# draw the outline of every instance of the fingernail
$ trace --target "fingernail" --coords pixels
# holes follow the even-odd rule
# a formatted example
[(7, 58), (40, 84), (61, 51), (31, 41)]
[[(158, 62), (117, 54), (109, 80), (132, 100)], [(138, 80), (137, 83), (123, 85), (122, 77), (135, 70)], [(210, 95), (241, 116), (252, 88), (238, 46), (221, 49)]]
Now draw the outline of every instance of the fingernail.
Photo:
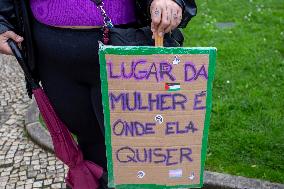
[(163, 32), (160, 32), (159, 35), (161, 37), (163, 37)]
[(18, 41), (22, 41), (23, 39), (23, 37), (17, 37), (16, 41), (17, 40)]

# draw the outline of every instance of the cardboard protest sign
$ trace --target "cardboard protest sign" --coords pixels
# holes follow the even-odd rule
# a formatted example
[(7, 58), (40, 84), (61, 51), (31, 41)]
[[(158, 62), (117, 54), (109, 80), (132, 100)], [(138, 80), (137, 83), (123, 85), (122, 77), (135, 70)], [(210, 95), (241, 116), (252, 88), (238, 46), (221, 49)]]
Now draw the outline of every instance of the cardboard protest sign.
[(102, 45), (99, 52), (100, 58), (103, 102), (105, 119), (107, 154), (108, 162), (109, 186), (117, 188), (195, 188), (202, 187), (205, 158), (212, 100), (212, 85), (215, 66), (216, 48), (174, 48), (140, 47), (115, 47)]

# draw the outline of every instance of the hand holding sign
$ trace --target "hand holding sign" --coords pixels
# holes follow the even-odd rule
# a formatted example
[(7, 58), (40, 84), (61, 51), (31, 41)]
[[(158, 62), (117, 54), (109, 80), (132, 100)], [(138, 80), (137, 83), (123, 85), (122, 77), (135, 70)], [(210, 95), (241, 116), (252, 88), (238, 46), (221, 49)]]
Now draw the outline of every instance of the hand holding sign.
[(182, 17), (182, 9), (177, 3), (172, 0), (153, 0), (153, 1), (150, 8), (152, 22), (151, 25), (151, 29), (155, 36), (157, 34), (161, 37), (166, 33), (170, 32), (171, 31), (176, 28), (180, 24)]

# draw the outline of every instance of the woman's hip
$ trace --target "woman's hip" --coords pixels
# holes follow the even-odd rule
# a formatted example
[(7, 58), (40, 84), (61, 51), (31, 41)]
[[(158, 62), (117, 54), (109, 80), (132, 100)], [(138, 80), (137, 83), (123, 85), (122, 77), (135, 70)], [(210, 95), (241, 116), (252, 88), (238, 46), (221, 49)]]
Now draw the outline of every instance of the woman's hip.
[(49, 26), (42, 24), (35, 20), (34, 19), (33, 26), (33, 36), (35, 45), (35, 49), (37, 64), (40, 74), (40, 76), (42, 72), (48, 72), (52, 77), (52, 73), (58, 73), (66, 77), (70, 77), (74, 79), (85, 80), (89, 82), (93, 79), (95, 80), (99, 79), (99, 68), (98, 47), (99, 49), (98, 41), (100, 41), (102, 37), (102, 33), (101, 29), (97, 28), (87, 29), (80, 29), (60, 28)]

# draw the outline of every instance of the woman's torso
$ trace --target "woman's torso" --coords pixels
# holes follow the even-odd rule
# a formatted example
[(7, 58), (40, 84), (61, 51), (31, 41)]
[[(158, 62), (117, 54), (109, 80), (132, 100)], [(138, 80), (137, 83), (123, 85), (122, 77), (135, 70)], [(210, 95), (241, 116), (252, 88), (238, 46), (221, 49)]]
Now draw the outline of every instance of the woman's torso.
[[(102, 26), (103, 24), (103, 19), (98, 8), (96, 7), (95, 3), (90, 0), (30, 0), (30, 4), (34, 17), (40, 22), (47, 25), (61, 27), (75, 27), (84, 28)], [(115, 25), (126, 24), (131, 23), (136, 21), (135, 13), (135, 0), (104, 0), (106, 12), (112, 20)]]

